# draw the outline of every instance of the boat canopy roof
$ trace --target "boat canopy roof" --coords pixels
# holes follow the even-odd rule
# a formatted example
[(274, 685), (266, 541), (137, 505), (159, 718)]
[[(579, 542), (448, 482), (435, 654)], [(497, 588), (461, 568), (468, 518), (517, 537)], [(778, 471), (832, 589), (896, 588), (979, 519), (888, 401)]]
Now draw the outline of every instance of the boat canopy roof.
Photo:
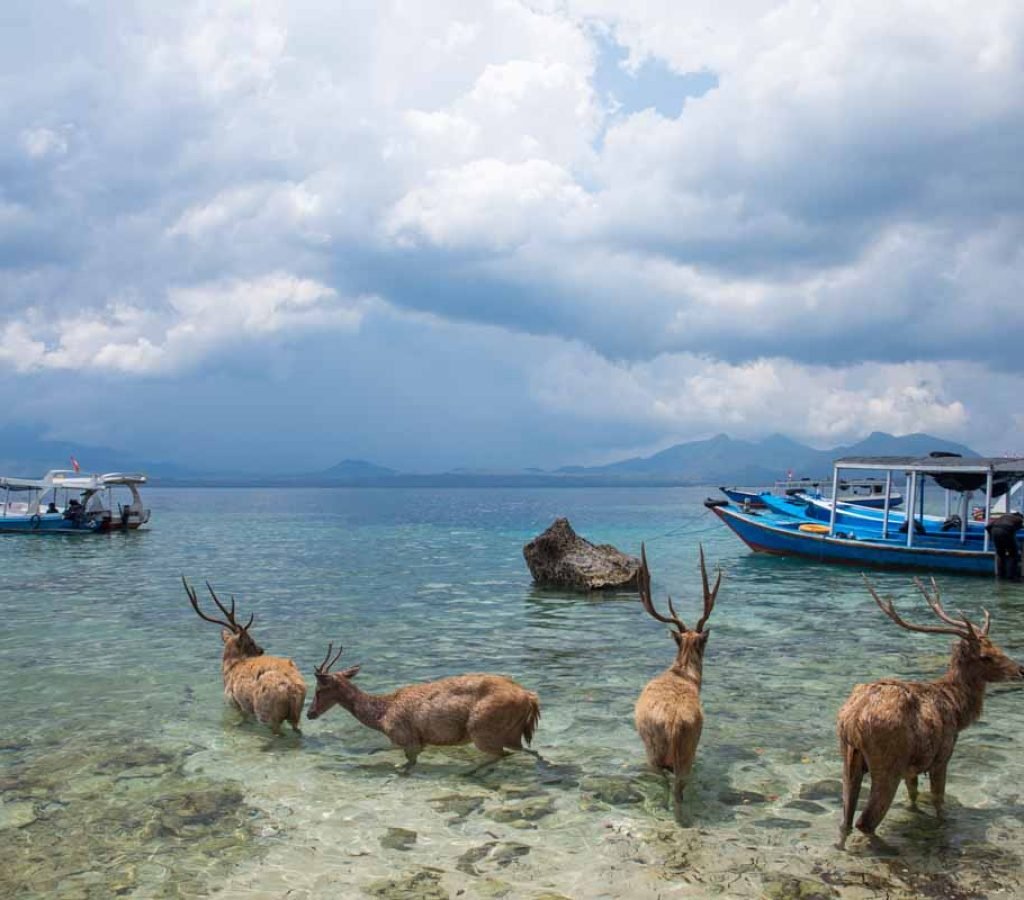
[(834, 461), (834, 467), (868, 470), (896, 470), (908, 472), (915, 471), (930, 474), (986, 474), (990, 472), (994, 475), (1009, 477), (1024, 477), (1024, 457), (983, 457), (933, 456), (919, 457), (881, 456), (883, 457), (843, 457)]
[(147, 479), (145, 475), (140, 473), (117, 473), (91, 474), (77, 473), (72, 470), (52, 470), (40, 479), (33, 479), (10, 477), (0, 477), (0, 487), (12, 490), (49, 490), (55, 488), (63, 488), (84, 491), (96, 491), (119, 485), (138, 485), (146, 483)]
[(835, 460), (833, 465), (837, 469), (848, 469), (915, 472), (930, 476), (943, 488), (961, 492), (977, 490), (984, 487), (988, 478), (992, 478), (991, 497), (997, 497), (1007, 492), (1014, 483), (1024, 478), (1024, 457), (968, 457), (940, 454), (925, 457), (846, 457)]

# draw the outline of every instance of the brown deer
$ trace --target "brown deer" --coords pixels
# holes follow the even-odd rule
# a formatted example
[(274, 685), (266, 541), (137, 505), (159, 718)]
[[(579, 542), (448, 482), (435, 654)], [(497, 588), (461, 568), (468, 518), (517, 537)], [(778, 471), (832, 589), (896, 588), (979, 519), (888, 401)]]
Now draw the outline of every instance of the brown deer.
[(373, 695), (364, 692), (351, 681), (360, 670), (360, 664), (332, 674), (329, 670), (341, 656), (343, 647), (332, 658), (333, 642), (322, 663), (314, 669), (318, 687), (306, 717), (314, 720), (338, 703), (363, 724), (386, 735), (394, 745), (403, 749), (407, 761), (402, 770), (407, 775), (425, 745), (447, 746), (471, 743), (490, 757), (473, 772), (500, 760), (508, 749), (536, 753), (523, 747), (523, 741), (530, 743), (540, 716), (539, 698), (508, 677), (488, 674), (467, 674), (403, 687), (389, 694)]
[(699, 551), (703, 593), (703, 613), (694, 630), (690, 630), (677, 615), (670, 596), (668, 602), (670, 616), (666, 617), (657, 612), (651, 599), (650, 574), (643, 544), (640, 552), (642, 563), (638, 577), (640, 600), (645, 610), (656, 620), (673, 626), (672, 636), (677, 646), (676, 658), (672, 665), (645, 686), (635, 706), (635, 725), (644, 743), (649, 764), (657, 770), (670, 770), (673, 774), (672, 795), (675, 818), (680, 819), (683, 793), (694, 761), (703, 723), (703, 714), (700, 698), (703, 657), (709, 635), (704, 627), (712, 611), (723, 575), (719, 568), (714, 586), (710, 588), (702, 546)]
[(842, 849), (851, 829), (862, 779), (867, 771), (872, 776), (869, 799), (856, 827), (871, 836), (888, 811), (901, 780), (905, 781), (911, 804), (916, 809), (919, 773), (928, 773), (937, 816), (942, 817), (947, 768), (960, 732), (980, 718), (987, 684), (1024, 678), (1024, 667), (1010, 658), (988, 638), (991, 619), (987, 609), (980, 629), (961, 613), (957, 620), (942, 608), (938, 585), (931, 579), (931, 592), (916, 578), (916, 586), (943, 625), (912, 625), (897, 614), (891, 596), (883, 600), (865, 576), (868, 591), (882, 611), (899, 626), (910, 631), (956, 636), (947, 673), (934, 682), (910, 682), (888, 679), (856, 686), (838, 714), (837, 729), (843, 760), (843, 813), (839, 844)]
[(224, 645), (222, 661), (222, 671), (225, 697), (243, 713), (254, 715), (262, 724), (269, 724), (275, 734), (281, 734), (281, 723), (287, 719), (294, 731), (298, 733), (306, 692), (306, 684), (294, 662), (290, 659), (264, 655), (264, 649), (257, 645), (249, 633), (254, 614), (243, 627), (235, 619), (235, 599), (232, 595), (230, 611), (225, 608), (207, 581), (207, 587), (214, 601), (227, 620), (212, 618), (201, 611), (196, 593), (183, 576), (182, 581), (192, 606), (201, 619), (224, 627), (221, 634)]

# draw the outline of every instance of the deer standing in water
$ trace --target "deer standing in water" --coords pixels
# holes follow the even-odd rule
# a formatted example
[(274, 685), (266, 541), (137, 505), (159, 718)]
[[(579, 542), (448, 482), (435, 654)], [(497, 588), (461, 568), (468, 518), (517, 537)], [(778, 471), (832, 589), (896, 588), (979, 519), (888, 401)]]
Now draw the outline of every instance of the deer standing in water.
[(196, 593), (183, 576), (182, 581), (192, 606), (201, 619), (224, 627), (221, 634), (224, 645), (222, 661), (222, 671), (225, 697), (243, 713), (254, 715), (262, 724), (269, 724), (274, 734), (281, 734), (281, 723), (287, 720), (294, 731), (298, 733), (306, 692), (306, 684), (294, 662), (290, 659), (265, 655), (263, 648), (257, 645), (249, 633), (254, 614), (243, 627), (235, 619), (235, 600), (232, 595), (230, 611), (225, 608), (207, 581), (207, 587), (214, 601), (226, 620), (212, 618), (201, 611)]
[(912, 625), (897, 615), (891, 596), (883, 600), (865, 576), (868, 590), (881, 610), (900, 627), (910, 631), (951, 635), (956, 638), (947, 672), (935, 682), (909, 682), (892, 679), (857, 685), (837, 715), (837, 729), (843, 760), (843, 810), (839, 846), (843, 847), (851, 829), (863, 774), (871, 773), (870, 798), (857, 823), (857, 829), (871, 836), (891, 805), (901, 780), (905, 781), (912, 806), (917, 807), (919, 773), (928, 773), (937, 816), (942, 817), (947, 768), (960, 732), (980, 718), (987, 684), (1024, 678), (1024, 667), (1011, 659), (988, 638), (991, 619), (986, 609), (981, 629), (969, 621), (961, 611), (959, 620), (947, 614), (941, 604), (939, 588), (933, 578), (930, 593), (919, 579), (914, 582), (933, 612), (945, 625)]
[(677, 646), (676, 658), (672, 665), (645, 686), (635, 706), (635, 725), (644, 743), (649, 764), (657, 770), (670, 770), (673, 774), (672, 795), (675, 818), (680, 819), (683, 793), (694, 761), (703, 723), (703, 714), (700, 698), (703, 657), (709, 634), (704, 627), (712, 611), (723, 575), (719, 568), (714, 586), (710, 588), (702, 546), (699, 551), (703, 593), (703, 613), (694, 630), (689, 630), (676, 613), (670, 597), (668, 601), (670, 616), (666, 617), (657, 612), (651, 599), (650, 574), (643, 544), (641, 554), (642, 565), (638, 577), (640, 599), (644, 608), (655, 620), (673, 626), (672, 636)]
[(407, 760), (402, 774), (410, 772), (425, 745), (447, 746), (471, 743), (491, 758), (476, 769), (482, 768), (501, 759), (507, 750), (524, 750), (523, 741), (530, 743), (540, 716), (539, 698), (508, 677), (488, 674), (467, 674), (404, 687), (388, 694), (374, 695), (364, 692), (351, 681), (360, 671), (359, 664), (331, 674), (330, 669), (340, 657), (343, 647), (332, 658), (333, 644), (329, 645), (324, 661), (314, 670), (318, 686), (306, 717), (314, 720), (335, 705), (340, 705), (363, 724), (386, 735), (394, 745), (403, 749)]

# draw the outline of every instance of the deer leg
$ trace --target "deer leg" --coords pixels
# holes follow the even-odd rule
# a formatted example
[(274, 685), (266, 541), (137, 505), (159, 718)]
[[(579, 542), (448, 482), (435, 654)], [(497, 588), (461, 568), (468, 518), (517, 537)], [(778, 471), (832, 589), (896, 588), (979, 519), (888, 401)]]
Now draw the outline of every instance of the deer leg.
[(682, 805), (683, 795), (688, 782), (693, 762), (692, 756), (684, 760), (679, 760), (674, 768), (671, 786), (672, 803), (674, 816), (677, 822), (681, 824), (682, 820)]
[(677, 823), (682, 823), (682, 802), (684, 793), (688, 778), (688, 773), (682, 773), (676, 772), (673, 776), (672, 789), (671, 787), (673, 811), (674, 817)]
[(525, 747), (520, 747), (519, 750), (531, 756), (540, 763), (547, 765), (550, 763), (540, 754), (540, 752), (534, 749)]
[(919, 793), (918, 779), (917, 775), (906, 776), (905, 782), (910, 803), (912, 808), (917, 809), (917, 805)]
[(419, 746), (409, 746), (403, 748), (407, 761), (404, 765), (400, 767), (400, 775), (406, 776), (410, 774), (411, 770), (415, 764), (418, 756), (422, 748)]
[(851, 745), (845, 745), (844, 749), (843, 772), (843, 817), (840, 829), (840, 835), (838, 846), (842, 850), (851, 830), (864, 773), (867, 769), (863, 755)]
[(857, 828), (866, 834), (873, 834), (875, 829), (885, 816), (894, 798), (901, 779), (899, 772), (877, 772), (871, 771), (871, 787), (868, 802), (857, 823)]
[(944, 820), (944, 800), (948, 760), (933, 767), (929, 774), (930, 778), (930, 783), (932, 796), (937, 818), (940, 820)]

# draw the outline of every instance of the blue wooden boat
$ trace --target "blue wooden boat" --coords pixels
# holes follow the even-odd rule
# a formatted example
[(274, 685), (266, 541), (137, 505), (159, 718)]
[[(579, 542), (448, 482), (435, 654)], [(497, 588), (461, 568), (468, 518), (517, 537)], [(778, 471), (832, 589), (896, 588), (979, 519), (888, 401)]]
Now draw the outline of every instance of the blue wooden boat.
[[(799, 497), (760, 496), (762, 507), (708, 500), (706, 505), (755, 552), (801, 557), (825, 562), (872, 567), (892, 567), (991, 575), (995, 572), (995, 556), (985, 527), (992, 513), (993, 499), (1005, 496), (1008, 510), (1011, 492), (1018, 491), (1018, 504), (1024, 503), (1024, 459), (900, 457), (870, 458), (844, 458), (835, 462), (833, 484), (840, 484), (840, 470), (886, 471), (886, 492), (891, 491), (893, 472), (906, 474), (908, 505), (916, 520), (923, 517), (925, 484), (934, 481), (944, 490), (959, 495), (958, 507), (964, 514), (957, 529), (929, 528), (938, 517), (930, 517), (901, 533), (898, 526), (906, 524), (906, 514), (897, 520), (885, 503), (881, 519), (875, 511), (854, 509), (841, 503), (810, 503)], [(984, 522), (968, 523), (966, 515), (972, 495), (984, 487)]]
[[(832, 496), (831, 486), (828, 482), (816, 481), (810, 479), (790, 480), (776, 482), (770, 492), (756, 488), (719, 487), (723, 494), (735, 503), (758, 508), (764, 505), (763, 497), (767, 493), (776, 497), (804, 497), (822, 499)], [(860, 507), (880, 509), (885, 505), (885, 495), (880, 491), (885, 485), (876, 479), (846, 480), (840, 484), (839, 502)], [(898, 507), (902, 502), (902, 497), (899, 493), (891, 492), (889, 496), (889, 508)]]
[(907, 548), (904, 538), (856, 537), (855, 533), (843, 531), (834, 535), (800, 530), (809, 523), (804, 519), (793, 519), (770, 512), (744, 512), (730, 504), (710, 507), (753, 551), (783, 556), (795, 556), (822, 562), (872, 567), (912, 568), (990, 575), (994, 572), (994, 552), (969, 547), (957, 548), (941, 545), (919, 543), (912, 548)]
[[(49, 534), (84, 534), (137, 529), (149, 522), (150, 512), (143, 504), (138, 487), (146, 482), (146, 476), (141, 474), (110, 473), (99, 475), (67, 470), (50, 470), (40, 480), (0, 476), (0, 533)], [(122, 502), (117, 498), (122, 490), (128, 491)]]
[[(764, 498), (764, 503), (777, 511), (792, 514), (798, 510), (813, 520), (827, 522), (831, 520), (832, 504), (829, 500), (809, 497), (787, 498), (780, 503), (777, 498)], [(887, 522), (884, 510), (851, 505), (840, 502), (837, 505), (836, 518), (837, 524), (857, 526), (861, 528), (882, 530)], [(914, 517), (918, 524), (918, 534), (923, 530), (930, 533), (945, 533), (959, 530), (959, 525), (962, 520), (958, 512), (946, 516), (934, 515), (923, 515), (919, 513)], [(891, 510), (888, 517), (889, 530), (904, 530), (907, 517), (906, 512)], [(967, 534), (980, 537), (984, 531), (984, 522), (967, 519)]]
[(728, 488), (723, 486), (719, 488), (725, 496), (730, 500), (740, 505), (759, 508), (765, 506), (762, 497), (763, 491), (752, 489)]
[[(836, 505), (835, 522), (837, 527), (843, 529), (853, 529), (859, 533), (892, 536), (906, 533), (907, 517), (905, 513), (892, 511), (887, 519), (883, 511), (840, 503)], [(762, 507), (788, 517), (802, 518), (809, 522), (830, 523), (832, 519), (832, 505), (830, 501), (804, 497), (780, 498), (769, 495), (762, 495)], [(929, 515), (916, 515), (915, 520), (916, 535), (931, 534), (958, 537), (963, 523), (959, 516), (946, 517)], [(984, 522), (967, 521), (965, 530), (967, 538), (980, 540), (984, 533)]]

